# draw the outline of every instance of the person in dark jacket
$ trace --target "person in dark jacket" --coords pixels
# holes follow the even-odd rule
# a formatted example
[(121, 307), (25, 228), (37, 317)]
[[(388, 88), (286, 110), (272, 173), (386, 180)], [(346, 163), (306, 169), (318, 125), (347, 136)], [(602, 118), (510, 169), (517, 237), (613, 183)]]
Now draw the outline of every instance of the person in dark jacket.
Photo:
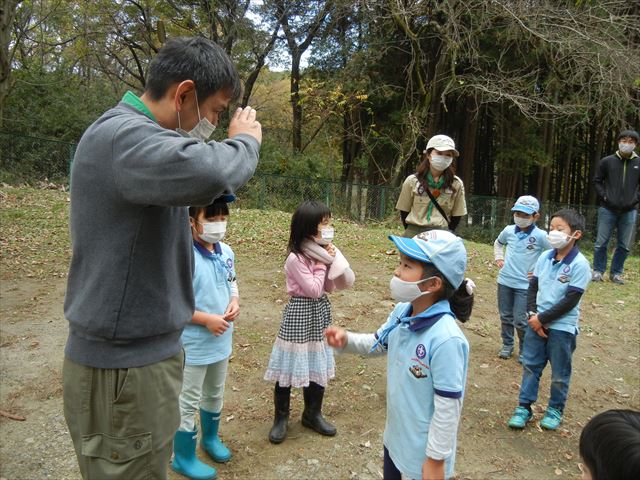
[(613, 283), (620, 284), (624, 283), (622, 276), (625, 261), (630, 251), (630, 244), (637, 217), (637, 207), (640, 200), (640, 158), (634, 151), (640, 142), (640, 136), (637, 131), (625, 130), (618, 135), (618, 149), (615, 153), (600, 160), (594, 179), (595, 186), (601, 205), (598, 211), (597, 235), (594, 247), (594, 255), (592, 281), (602, 281), (607, 264), (607, 246), (613, 231), (617, 228), (617, 244), (610, 267), (610, 279)]

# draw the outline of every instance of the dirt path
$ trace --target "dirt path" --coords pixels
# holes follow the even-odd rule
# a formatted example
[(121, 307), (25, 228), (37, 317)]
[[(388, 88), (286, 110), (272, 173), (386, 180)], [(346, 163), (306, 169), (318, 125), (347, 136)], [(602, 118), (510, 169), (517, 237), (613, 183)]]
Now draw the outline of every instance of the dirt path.
[[(471, 275), (479, 286), (473, 318), (463, 327), (471, 345), (471, 362), (459, 438), (457, 473), (463, 479), (512, 479), (579, 478), (577, 444), (580, 428), (595, 412), (614, 407), (640, 408), (639, 320), (638, 303), (624, 300), (638, 293), (634, 285), (613, 288), (609, 283), (592, 285), (584, 301), (583, 328), (574, 357), (574, 372), (564, 424), (555, 434), (532, 426), (521, 432), (510, 431), (505, 425), (516, 402), (522, 368), (515, 360), (504, 361), (497, 358), (499, 328), (495, 305), (495, 272), (482, 258), (488, 258), (490, 247), (481, 246), (482, 252), (471, 252)], [(302, 427), (299, 422), (302, 406), (301, 392), (294, 392), (289, 438), (277, 447), (266, 441), (273, 410), (271, 385), (262, 379), (285, 298), (281, 260), (276, 254), (256, 263), (239, 261), (243, 315), (237, 323), (221, 429), (222, 435), (235, 454), (230, 464), (219, 466), (220, 479), (301, 479), (308, 478), (381, 479), (386, 376), (384, 358), (364, 359), (355, 355), (337, 358), (337, 377), (327, 389), (325, 415), (339, 427), (336, 438), (324, 438)], [(0, 409), (27, 417), (23, 422), (0, 417), (1, 459), (0, 476), (4, 479), (79, 479), (75, 458), (62, 413), (60, 371), (67, 326), (61, 310), (66, 280), (58, 278), (46, 281), (24, 278), (0, 282), (2, 386), (0, 393)], [(367, 253), (344, 248), (358, 276), (354, 291), (332, 295), (335, 322), (356, 331), (373, 331), (386, 317), (392, 305), (388, 295), (388, 279), (395, 264), (395, 257), (378, 251), (375, 263)], [(549, 371), (542, 377), (540, 413), (548, 397)], [(241, 244), (236, 252), (243, 259)], [(170, 478), (183, 478), (171, 473)]]

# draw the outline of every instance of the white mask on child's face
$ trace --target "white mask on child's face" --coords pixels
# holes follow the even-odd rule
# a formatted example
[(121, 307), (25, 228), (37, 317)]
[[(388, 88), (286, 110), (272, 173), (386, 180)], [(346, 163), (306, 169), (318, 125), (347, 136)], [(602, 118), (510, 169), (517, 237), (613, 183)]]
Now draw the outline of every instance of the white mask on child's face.
[(574, 237), (566, 234), (566, 233), (557, 230), (553, 230), (548, 232), (547, 237), (550, 245), (555, 249), (559, 250), (565, 247)]
[(529, 227), (533, 222), (533, 218), (524, 218), (514, 215), (514, 223), (521, 229), (525, 229)]
[(203, 233), (198, 234), (199, 238), (205, 242), (213, 244), (217, 243), (223, 239), (226, 232), (227, 221), (215, 221), (213, 222), (197, 222), (202, 225), (203, 229)]
[(333, 227), (327, 227), (320, 230), (320, 238), (313, 238), (317, 244), (325, 246), (330, 244), (334, 238), (334, 232), (335, 232)]
[(393, 299), (399, 302), (412, 302), (423, 295), (430, 294), (433, 292), (427, 291), (421, 291), (418, 285), (436, 277), (431, 277), (414, 282), (410, 282), (404, 281), (394, 275), (391, 279), (390, 284), (390, 292)]

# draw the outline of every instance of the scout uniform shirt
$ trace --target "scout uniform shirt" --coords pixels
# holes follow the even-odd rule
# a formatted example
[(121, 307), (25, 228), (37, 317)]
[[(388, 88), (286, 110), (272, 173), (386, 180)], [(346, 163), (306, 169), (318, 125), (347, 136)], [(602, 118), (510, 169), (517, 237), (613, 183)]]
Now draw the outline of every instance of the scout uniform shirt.
[(547, 238), (547, 233), (539, 228), (534, 223), (524, 230), (516, 225), (508, 225), (498, 236), (497, 241), (502, 245), (507, 246), (504, 264), (498, 275), (498, 283), (511, 288), (527, 290), (529, 284), (528, 273), (533, 271), (537, 260), (542, 252), (550, 247)]
[[(427, 220), (427, 211), (431, 201), (425, 189), (427, 181), (421, 183), (413, 173), (405, 179), (395, 208), (400, 211), (409, 212), (405, 222), (420, 227), (428, 227), (448, 229), (448, 224), (435, 206), (431, 209), (430, 220)], [(452, 186), (439, 191), (439, 195), (434, 195), (438, 203), (449, 217), (463, 216), (467, 213), (466, 206), (464, 188), (462, 180), (455, 175)]]
[[(383, 441), (396, 467), (410, 478), (422, 478), (422, 465), (425, 461), (429, 430), (434, 411), (434, 395), (450, 398), (463, 399), (467, 373), (469, 345), (458, 325), (447, 301), (441, 300), (415, 317), (409, 316), (413, 305), (406, 303), (399, 303), (392, 312), (387, 321), (378, 331), (376, 336), (387, 350), (387, 416)], [(454, 472), (457, 433), (454, 435), (451, 457), (445, 458), (445, 475), (448, 479)], [(382, 339), (388, 331), (387, 343)], [(396, 328), (388, 332), (389, 328), (395, 324)]]
[[(560, 261), (554, 259), (556, 249), (546, 251), (540, 256), (533, 273), (538, 279), (538, 290), (536, 300), (538, 312), (543, 312), (551, 308), (562, 300), (568, 291), (573, 290), (583, 293), (591, 279), (590, 265), (586, 258), (580, 253), (578, 247), (574, 246), (570, 252)], [(568, 312), (545, 326), (549, 328), (564, 331), (573, 334), (577, 334), (579, 330), (578, 326), (579, 318), (579, 303)]]
[[(214, 245), (214, 252), (209, 251), (194, 240), (194, 259), (195, 265), (193, 277), (193, 286), (196, 310), (214, 314), (223, 314), (231, 299), (231, 283), (235, 281), (234, 254), (230, 247), (221, 241)], [(232, 349), (232, 340), (233, 322), (229, 322), (230, 326), (222, 335), (215, 336), (203, 325), (188, 323), (182, 334), (182, 340), (186, 356), (185, 363), (189, 365), (205, 365), (218, 362), (230, 356)]]

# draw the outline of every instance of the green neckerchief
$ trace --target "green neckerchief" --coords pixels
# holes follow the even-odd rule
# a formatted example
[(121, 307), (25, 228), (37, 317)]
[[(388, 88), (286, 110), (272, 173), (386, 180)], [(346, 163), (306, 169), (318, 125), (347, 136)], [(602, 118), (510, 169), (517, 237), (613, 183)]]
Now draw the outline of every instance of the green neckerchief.
[(156, 118), (154, 116), (148, 108), (137, 95), (130, 91), (127, 91), (122, 98), (122, 102), (127, 104), (135, 108), (147, 116), (154, 121), (157, 122)]
[[(427, 175), (428, 188), (431, 190), (435, 189), (439, 190), (444, 184), (444, 177), (442, 174), (438, 182), (435, 182), (430, 171), (429, 171)], [(432, 200), (427, 207), (427, 221), (429, 222), (431, 218), (431, 214), (434, 206)], [(437, 199), (438, 195), (433, 195)]]

